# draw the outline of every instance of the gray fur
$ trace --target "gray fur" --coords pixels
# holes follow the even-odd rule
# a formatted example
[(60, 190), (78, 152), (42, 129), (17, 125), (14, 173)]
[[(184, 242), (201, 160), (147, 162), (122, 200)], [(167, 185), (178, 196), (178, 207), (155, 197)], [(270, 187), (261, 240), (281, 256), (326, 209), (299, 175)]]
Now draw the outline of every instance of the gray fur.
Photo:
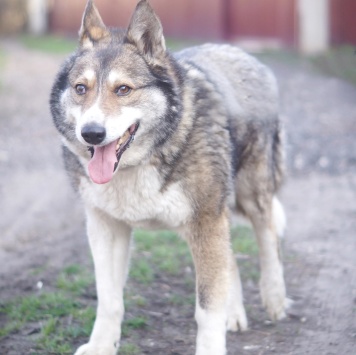
[[(283, 131), (278, 115), (278, 91), (275, 79), (271, 71), (251, 56), (234, 46), (209, 44), (184, 50), (173, 55), (166, 51), (160, 22), (147, 2), (142, 0), (138, 5), (126, 34), (118, 31), (106, 28), (92, 2), (88, 3), (80, 32), (80, 47), (66, 62), (59, 73), (53, 87), (50, 102), (54, 123), (65, 141), (64, 156), (66, 168), (73, 183), (88, 204), (87, 195), (97, 190), (87, 174), (86, 167), (90, 159), (88, 148), (75, 137), (76, 122), (66, 114), (69, 107), (79, 105), (84, 113), (94, 103), (100, 93), (102, 109), (107, 116), (124, 106), (137, 108), (151, 117), (158, 109), (151, 101), (152, 93), (163, 102), (161, 110), (147, 123), (143, 117), (134, 142), (123, 156), (128, 158), (121, 163), (112, 181), (121, 180), (128, 171), (135, 177), (139, 167), (157, 170), (161, 179), (158, 195), (163, 196), (177, 186), (181, 186), (192, 212), (184, 224), (179, 227), (189, 243), (196, 267), (198, 301), (203, 313), (221, 310), (231, 286), (226, 276), (229, 269), (236, 278), (238, 274), (233, 262), (229, 239), (227, 207), (232, 195), (236, 202), (236, 208), (250, 218), (254, 226), (261, 250), (261, 296), (272, 319), (283, 318), (285, 292), (282, 267), (275, 247), (277, 223), (274, 219), (273, 200), (283, 178)], [(118, 101), (107, 87), (110, 73), (115, 68), (134, 81), (133, 94)], [(95, 86), (86, 97), (80, 97), (73, 92), (74, 83), (88, 68), (95, 73)], [(243, 307), (237, 304), (236, 309), (243, 309), (228, 316), (228, 329), (246, 329)], [(197, 355), (204, 352), (198, 336)], [(128, 221), (116, 215), (117, 220), (129, 225)], [(111, 212), (104, 209), (99, 212), (107, 217)], [(140, 161), (129, 158), (139, 153)], [(270, 275), (268, 265), (276, 268)], [(224, 354), (223, 350), (217, 350), (216, 355)], [(158, 219), (150, 221), (154, 226)]]

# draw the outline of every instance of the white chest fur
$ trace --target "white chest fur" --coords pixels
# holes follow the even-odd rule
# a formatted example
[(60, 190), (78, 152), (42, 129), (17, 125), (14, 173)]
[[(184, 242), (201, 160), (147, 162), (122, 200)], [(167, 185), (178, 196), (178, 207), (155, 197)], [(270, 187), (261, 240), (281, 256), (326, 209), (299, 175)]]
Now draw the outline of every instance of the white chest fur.
[(80, 186), (80, 191), (85, 202), (104, 211), (113, 217), (122, 221), (133, 227), (152, 228), (171, 228), (176, 229), (183, 225), (188, 221), (192, 214), (191, 202), (184, 193), (180, 184), (176, 183), (169, 185), (167, 189), (161, 191), (162, 183), (158, 172), (156, 168), (150, 165), (145, 165), (138, 167), (120, 170), (115, 175), (112, 181), (104, 185), (98, 185), (93, 183), (87, 179), (82, 178)]

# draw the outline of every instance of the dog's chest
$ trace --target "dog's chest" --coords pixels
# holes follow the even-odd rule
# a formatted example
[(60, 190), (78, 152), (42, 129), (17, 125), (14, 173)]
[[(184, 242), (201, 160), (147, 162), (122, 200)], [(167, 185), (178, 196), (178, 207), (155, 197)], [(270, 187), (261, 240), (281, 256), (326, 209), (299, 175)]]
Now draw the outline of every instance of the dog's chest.
[(117, 219), (123, 221), (133, 227), (152, 228), (178, 228), (186, 223), (192, 215), (192, 210), (191, 203), (179, 183), (172, 184), (162, 191), (162, 182), (158, 172), (154, 166), (148, 166), (126, 169), (118, 172), (110, 183), (103, 185), (97, 185), (91, 182), (86, 179), (82, 179), (80, 186), (80, 191), (86, 203), (88, 203), (92, 206), (100, 209)]

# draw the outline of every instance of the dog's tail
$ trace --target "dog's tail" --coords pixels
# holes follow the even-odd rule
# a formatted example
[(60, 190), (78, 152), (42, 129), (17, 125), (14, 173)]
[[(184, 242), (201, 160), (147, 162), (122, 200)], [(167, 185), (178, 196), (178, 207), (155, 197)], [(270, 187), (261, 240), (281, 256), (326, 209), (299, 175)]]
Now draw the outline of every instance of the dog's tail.
[[(274, 179), (275, 191), (277, 191), (281, 185), (285, 177), (285, 136), (284, 132), (283, 125), (279, 120), (273, 137), (273, 175)], [(275, 195), (272, 203), (273, 217), (278, 237), (283, 237), (286, 226), (286, 217), (283, 206), (277, 198)]]
[(274, 135), (273, 134), (272, 151), (273, 177), (274, 181), (275, 191), (278, 191), (285, 177), (285, 136), (284, 132), (283, 125), (279, 120), (275, 123), (277, 124)]

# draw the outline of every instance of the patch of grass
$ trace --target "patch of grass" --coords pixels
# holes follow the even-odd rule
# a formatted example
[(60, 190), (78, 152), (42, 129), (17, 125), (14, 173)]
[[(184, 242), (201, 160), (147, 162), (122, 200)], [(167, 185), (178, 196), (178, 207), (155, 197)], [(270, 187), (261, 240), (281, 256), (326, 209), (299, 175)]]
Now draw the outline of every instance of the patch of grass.
[(256, 256), (258, 253), (258, 247), (254, 235), (253, 230), (249, 227), (243, 226), (239, 226), (231, 229), (231, 240), (233, 251), (237, 253), (245, 254), (251, 256)]
[(135, 344), (127, 343), (128, 344), (124, 344), (120, 347), (119, 354), (120, 355), (139, 355), (141, 352), (140, 348), (138, 348)]
[(38, 295), (32, 295), (27, 297), (23, 297), (7, 304), (1, 312), (5, 313), (11, 321), (25, 322), (42, 320), (51, 317), (63, 317), (72, 314), (79, 306), (78, 302), (71, 297), (69, 297), (60, 292), (56, 292), (52, 293), (45, 293)]
[(122, 337), (128, 337), (132, 332), (132, 330), (136, 330), (146, 328), (147, 326), (147, 320), (145, 317), (137, 316), (139, 317), (135, 317), (125, 320), (124, 321), (122, 325)]
[(82, 335), (81, 327), (77, 326), (64, 326), (61, 321), (57, 318), (50, 318), (43, 325), (41, 329), (41, 333), (39, 338), (37, 342), (38, 349), (44, 350), (48, 353), (61, 354), (67, 354), (72, 352), (71, 340), (77, 337)]
[(355, 47), (346, 45), (344, 46), (336, 47), (323, 54), (318, 55), (310, 57), (310, 59), (315, 66), (326, 74), (341, 78), (350, 82), (356, 85), (356, 56)]
[(8, 320), (7, 324), (0, 333), (1, 337), (5, 336), (20, 329), (28, 322), (39, 322), (41, 330), (37, 343), (38, 348), (48, 351), (48, 353), (65, 354), (71, 352), (71, 342), (76, 338), (85, 336), (89, 337), (95, 318), (95, 311), (93, 307), (83, 307), (83, 305), (73, 299), (72, 295), (58, 292), (46, 293), (40, 295), (24, 297), (8, 303), (0, 312), (5, 314)]
[[(169, 231), (148, 232), (146, 231), (138, 230), (135, 234), (135, 242), (140, 260), (145, 259), (148, 265), (155, 270), (175, 276), (179, 275), (182, 271), (183, 266), (192, 265), (192, 261), (188, 247), (186, 243), (174, 233)], [(135, 267), (135, 261), (132, 266)]]
[[(17, 331), (22, 327), (23, 323), (20, 321), (9, 321), (4, 327), (0, 328), (0, 339), (8, 335)], [(0, 309), (0, 313), (2, 313), (1, 311)]]
[(53, 292), (47, 292), (21, 297), (1, 305), (0, 310), (0, 314), (6, 322), (5, 326), (0, 330), (0, 338), (6, 336), (19, 330), (27, 324), (38, 324), (40, 329), (40, 334), (34, 339), (38, 350), (49, 354), (67, 354), (73, 352), (72, 345), (78, 337), (89, 337), (95, 318), (95, 308), (84, 304), (79, 295), (82, 294), (86, 287), (93, 282), (93, 278), (86, 275), (81, 266), (77, 265), (70, 265), (62, 271), (57, 280), (57, 290)]
[(147, 299), (141, 295), (134, 294), (130, 294), (130, 293), (126, 291), (124, 297), (125, 308), (130, 307), (143, 307), (147, 305)]
[(250, 53), (254, 56), (255, 56), (263, 62), (265, 61), (267, 62), (271, 60), (275, 62), (276, 61), (281, 63), (294, 65), (299, 63), (304, 60), (304, 58), (301, 54), (297, 52), (292, 50), (278, 49), (269, 49), (271, 50), (266, 50), (259, 53)]
[[(183, 274), (183, 269), (188, 266), (193, 268), (193, 263), (187, 243), (174, 233), (169, 231), (162, 231), (156, 232), (137, 230), (135, 233), (135, 239), (136, 251), (131, 268), (130, 275), (134, 280), (143, 283), (153, 282), (155, 273), (161, 273), (176, 276)], [(239, 226), (231, 230), (231, 234), (232, 246), (235, 253), (243, 254), (252, 257), (258, 256), (258, 247), (251, 228)]]
[(124, 325), (132, 329), (141, 329), (147, 326), (147, 319), (144, 317), (137, 317), (129, 319), (124, 322)]
[[(95, 319), (96, 315), (96, 311), (94, 307), (92, 307), (88, 306), (88, 307), (79, 309), (74, 313), (73, 318), (79, 323), (80, 327), (80, 335), (88, 337), (90, 335)], [(72, 333), (76, 333), (77, 331), (76, 327), (73, 327), (71, 330)], [(78, 335), (74, 336), (77, 337)]]
[(190, 40), (184, 39), (185, 40), (174, 38), (165, 38), (166, 42), (166, 47), (171, 51), (178, 51), (182, 49), (190, 47), (199, 45), (203, 43), (202, 41), (191, 39)]
[(185, 304), (194, 305), (195, 303), (195, 298), (196, 300), (195, 294), (187, 295), (183, 295), (173, 294), (169, 297), (168, 301), (173, 305), (178, 306), (187, 305)]
[(231, 240), (233, 251), (241, 256), (238, 261), (241, 277), (244, 280), (250, 280), (257, 283), (260, 276), (258, 262), (258, 246), (253, 231), (250, 227), (242, 226), (232, 228), (231, 233)]
[[(43, 292), (16, 299), (4, 304), (0, 305), (0, 317), (4, 325), (0, 331), (0, 338), (16, 332), (26, 325), (34, 326), (41, 331), (32, 339), (39, 353), (60, 354), (72, 353), (74, 345), (89, 337), (95, 318), (95, 309), (90, 301), (84, 297), (89, 287), (93, 287), (94, 279), (81, 265), (73, 264), (63, 269), (50, 286), (54, 288), (54, 292)], [(193, 264), (187, 244), (175, 234), (167, 231), (149, 232), (138, 230), (135, 234), (136, 249), (133, 258), (131, 270), (131, 277), (136, 281), (145, 285), (155, 280), (155, 275), (169, 276), (174, 281), (178, 276), (185, 285), (184, 290), (190, 289), (192, 293), (179, 295), (171, 294), (167, 301), (173, 306), (193, 305), (195, 301), (194, 286), (194, 277), (185, 271), (187, 266), (193, 270)], [(240, 267), (243, 278), (258, 280), (257, 254), (258, 250), (251, 228), (239, 227), (231, 230), (233, 252), (249, 256), (239, 261)], [(122, 334), (130, 343), (124, 343), (120, 350), (119, 354), (141, 354), (142, 352), (136, 345), (132, 344), (142, 329), (148, 328), (148, 321), (145, 317), (136, 314), (123, 322)], [(126, 294), (125, 301), (126, 307), (136, 309), (143, 307), (149, 303), (144, 294), (137, 295), (135, 291), (131, 290), (132, 294)], [(35, 274), (44, 270), (34, 270)]]
[(136, 259), (133, 263), (130, 270), (130, 277), (135, 280), (142, 283), (147, 284), (154, 280), (154, 274), (151, 266), (148, 261), (144, 258), (142, 259)]
[(63, 37), (51, 35), (40, 36), (26, 35), (21, 36), (21, 41), (27, 48), (47, 53), (60, 54), (67, 54), (72, 52), (77, 48), (77, 44), (75, 40), (69, 39)]
[(56, 285), (59, 289), (72, 292), (77, 295), (83, 294), (88, 287), (95, 282), (93, 275), (84, 270), (81, 266), (77, 265), (70, 265), (64, 269), (62, 273), (58, 276)]

